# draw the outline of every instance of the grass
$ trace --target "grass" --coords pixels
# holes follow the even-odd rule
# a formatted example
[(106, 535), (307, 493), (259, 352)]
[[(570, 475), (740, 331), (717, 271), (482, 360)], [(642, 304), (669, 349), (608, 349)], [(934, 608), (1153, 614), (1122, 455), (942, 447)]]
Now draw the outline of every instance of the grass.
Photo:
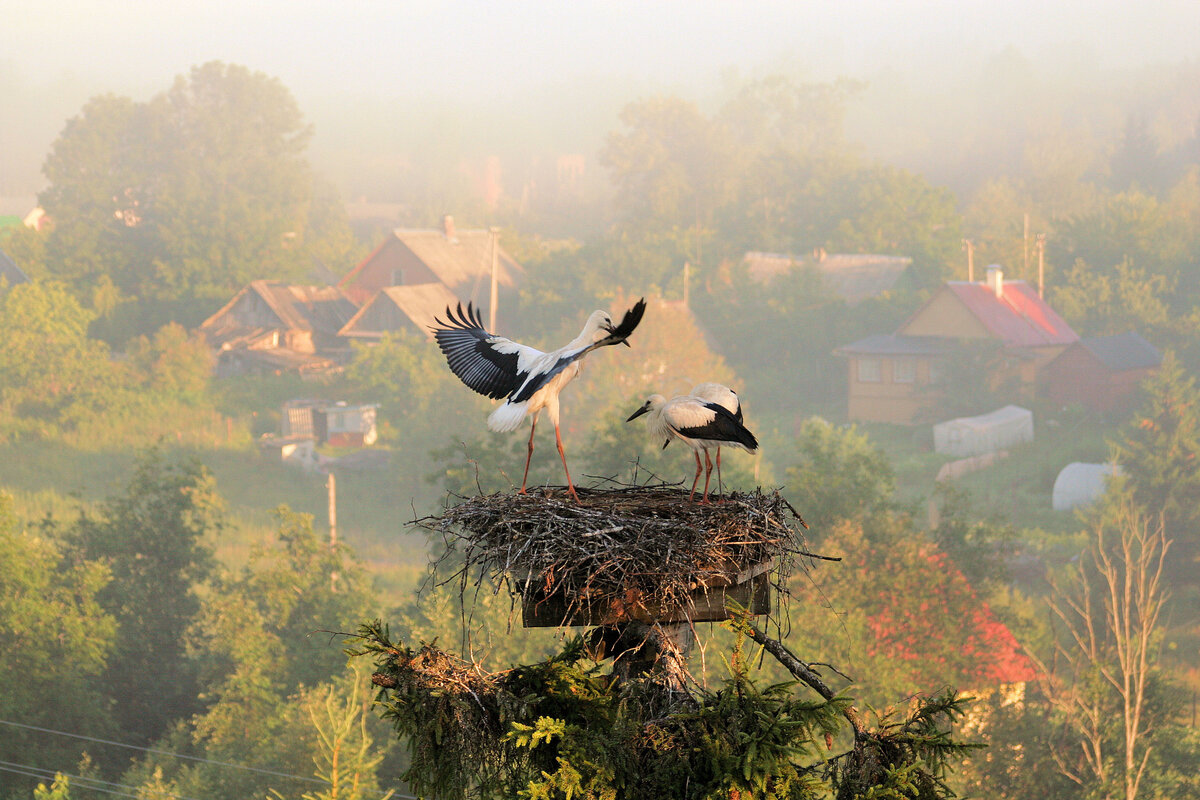
[[(337, 503), (339, 538), (348, 543), (376, 577), (388, 603), (410, 595), (428, 561), (428, 543), (424, 534), (410, 530), (406, 522), (431, 511), (438, 499), (437, 492), (423, 481), (424, 458), (415, 461), (393, 451), (390, 466), (372, 472), (345, 472), (337, 475)], [(267, 459), (247, 446), (205, 449), (169, 446), (164, 447), (171, 458), (195, 457), (211, 470), (227, 507), (229, 526), (212, 546), (223, 563), (236, 568), (245, 562), (252, 548), (268, 541), (275, 526), (270, 510), (281, 505), (313, 515), (317, 531), (327, 530), (328, 494), (325, 475), (311, 474)], [(22, 519), (33, 521), (50, 514), (61, 519), (71, 517), (82, 506), (89, 507), (107, 497), (122, 492), (136, 462), (137, 450), (81, 450), (55, 441), (26, 441), (0, 446), (0, 488), (14, 495), (15, 509)]]

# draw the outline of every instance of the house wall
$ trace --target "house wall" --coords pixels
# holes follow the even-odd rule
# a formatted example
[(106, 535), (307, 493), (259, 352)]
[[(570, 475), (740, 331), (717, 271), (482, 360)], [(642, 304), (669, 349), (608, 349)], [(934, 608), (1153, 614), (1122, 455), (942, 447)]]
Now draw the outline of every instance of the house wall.
[(1144, 368), (1111, 372), (1081, 345), (1071, 347), (1043, 371), (1042, 378), (1046, 387), (1046, 396), (1053, 401), (1062, 404), (1079, 403), (1096, 412), (1123, 411), (1131, 408), (1136, 399), (1136, 393), (1141, 382), (1154, 372), (1154, 368)]
[[(900, 356), (867, 356), (855, 355), (848, 359), (849, 368), (848, 419), (855, 421), (872, 421), (905, 424), (912, 424), (923, 410), (936, 401), (936, 395), (928, 388), (932, 380), (932, 361), (927, 358)], [(863, 361), (876, 361), (879, 365), (879, 381), (862, 381), (860, 370)], [(912, 382), (897, 381), (904, 369), (897, 369), (897, 361), (914, 366)]]
[(950, 290), (943, 287), (911, 318), (897, 331), (898, 335), (931, 336), (966, 339), (994, 338), (990, 331), (976, 318)]
[(398, 239), (392, 237), (380, 248), (358, 272), (352, 281), (343, 287), (351, 296), (363, 301), (387, 286), (417, 284), (435, 282), (440, 280), (413, 252)]
[(234, 327), (255, 328), (278, 328), (283, 324), (277, 315), (255, 290), (246, 290), (242, 295), (225, 313), (212, 320), (209, 327), (216, 328)]

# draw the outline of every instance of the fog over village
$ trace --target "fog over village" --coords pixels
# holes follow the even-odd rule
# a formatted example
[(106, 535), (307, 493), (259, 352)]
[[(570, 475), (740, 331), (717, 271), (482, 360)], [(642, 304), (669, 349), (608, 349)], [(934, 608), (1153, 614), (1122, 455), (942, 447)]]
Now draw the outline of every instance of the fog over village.
[(0, 800), (506, 798), (1196, 798), (1200, 790), (1200, 5), (1186, 2), (730, 3), (127, 3), (53, 2), (6, 9), (0, 29)]

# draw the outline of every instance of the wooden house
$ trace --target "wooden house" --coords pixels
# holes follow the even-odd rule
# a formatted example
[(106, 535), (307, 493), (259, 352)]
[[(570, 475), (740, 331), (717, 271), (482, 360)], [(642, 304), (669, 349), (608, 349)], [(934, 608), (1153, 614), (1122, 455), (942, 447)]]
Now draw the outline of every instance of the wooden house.
[(296, 372), (302, 374), (326, 373), (337, 369), (347, 349), (336, 334), (357, 311), (356, 306), (337, 287), (301, 286), (262, 280), (250, 283), (224, 306), (201, 324), (200, 330), (217, 354), (217, 375), (224, 376), (251, 373), (269, 373)]
[(1097, 412), (1128, 411), (1135, 400), (1138, 386), (1161, 365), (1162, 355), (1156, 348), (1134, 331), (1118, 335), (1081, 339), (1068, 347), (1044, 368), (1045, 393), (1048, 398), (1063, 405), (1077, 403)]
[(385, 287), (440, 283), (459, 301), (488, 306), (491, 288), (494, 245), (495, 249), (495, 277), (498, 291), (515, 290), (523, 276), (523, 270), (501, 246), (490, 230), (457, 230), (451, 217), (447, 216), (440, 230), (396, 229), (365, 259), (337, 284), (356, 303), (363, 304)]
[(351, 404), (344, 401), (331, 402), (322, 400), (300, 399), (285, 403), (281, 415), (281, 436), (286, 438), (309, 436), (318, 444), (329, 444), (336, 447), (366, 447), (374, 444), (378, 438), (376, 421), (378, 404)]
[(341, 338), (370, 342), (378, 341), (388, 334), (404, 331), (418, 334), (431, 340), (435, 317), (443, 315), (446, 308), (455, 305), (459, 300), (441, 283), (384, 287), (366, 302), (338, 333)]
[(1079, 339), (1070, 326), (1023, 281), (1005, 281), (999, 267), (989, 267), (987, 283), (947, 282), (892, 335), (877, 335), (840, 347), (834, 352), (848, 359), (848, 419), (913, 424), (938, 400), (948, 361), (971, 343), (994, 345), (999, 358), (987, 377), (993, 388), (1016, 384), (1022, 397), (1032, 396), (1041, 377), (1041, 369)]

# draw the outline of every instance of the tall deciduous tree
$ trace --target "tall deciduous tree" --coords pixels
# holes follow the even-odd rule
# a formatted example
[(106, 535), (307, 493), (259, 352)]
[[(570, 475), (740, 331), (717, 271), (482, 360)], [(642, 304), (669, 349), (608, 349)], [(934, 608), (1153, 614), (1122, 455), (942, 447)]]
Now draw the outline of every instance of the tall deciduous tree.
[(1089, 551), (1063, 582), (1055, 584), (1051, 607), (1061, 623), (1059, 670), (1048, 673), (1048, 696), (1061, 711), (1076, 737), (1076, 745), (1055, 754), (1061, 769), (1072, 781), (1098, 789), (1101, 796), (1135, 800), (1152, 761), (1151, 729), (1166, 720), (1155, 718), (1151, 700), (1160, 623), (1167, 596), (1162, 576), (1169, 545), (1161, 521), (1152, 521), (1120, 494), (1096, 517)]
[(314, 254), (326, 262), (337, 261), (354, 248), (343, 218), (328, 213), (327, 192), (315, 195), (313, 175), (304, 155), (311, 133), (291, 93), (276, 79), (240, 66), (209, 62), (178, 78), (169, 90), (144, 103), (110, 95), (94, 98), (64, 128), (43, 168), (50, 184), (40, 200), (56, 223), (47, 244), (46, 263), (50, 273), (76, 283), (83, 293), (107, 275), (124, 295), (161, 300), (226, 294), (254, 278), (296, 279), (305, 273)]
[[(98, 597), (111, 577), (108, 568), (95, 561), (70, 562), (53, 542), (23, 530), (12, 510), (12, 497), (0, 492), (0, 672), (4, 677), (0, 695), (0, 720), (60, 730), (87, 732), (102, 730), (107, 723), (97, 683), (113, 645), (115, 626), (113, 617), (102, 608)], [(0, 725), (0, 752), (6, 760), (23, 764), (73, 763), (82, 751), (80, 742), (62, 737), (49, 737), (27, 728)], [(8, 774), (2, 779), (5, 787), (21, 786), (21, 778)]]
[(208, 578), (214, 565), (208, 537), (220, 527), (219, 504), (212, 475), (198, 463), (170, 464), (156, 451), (143, 457), (123, 494), (108, 499), (98, 515), (82, 514), (66, 533), (81, 558), (105, 563), (114, 577), (99, 595), (100, 604), (117, 620), (117, 641), (104, 675), (104, 684), (113, 706), (114, 718), (127, 742), (145, 745), (163, 735), (170, 723), (201, 708), (196, 663), (188, 654), (188, 629), (201, 611), (196, 586)]

